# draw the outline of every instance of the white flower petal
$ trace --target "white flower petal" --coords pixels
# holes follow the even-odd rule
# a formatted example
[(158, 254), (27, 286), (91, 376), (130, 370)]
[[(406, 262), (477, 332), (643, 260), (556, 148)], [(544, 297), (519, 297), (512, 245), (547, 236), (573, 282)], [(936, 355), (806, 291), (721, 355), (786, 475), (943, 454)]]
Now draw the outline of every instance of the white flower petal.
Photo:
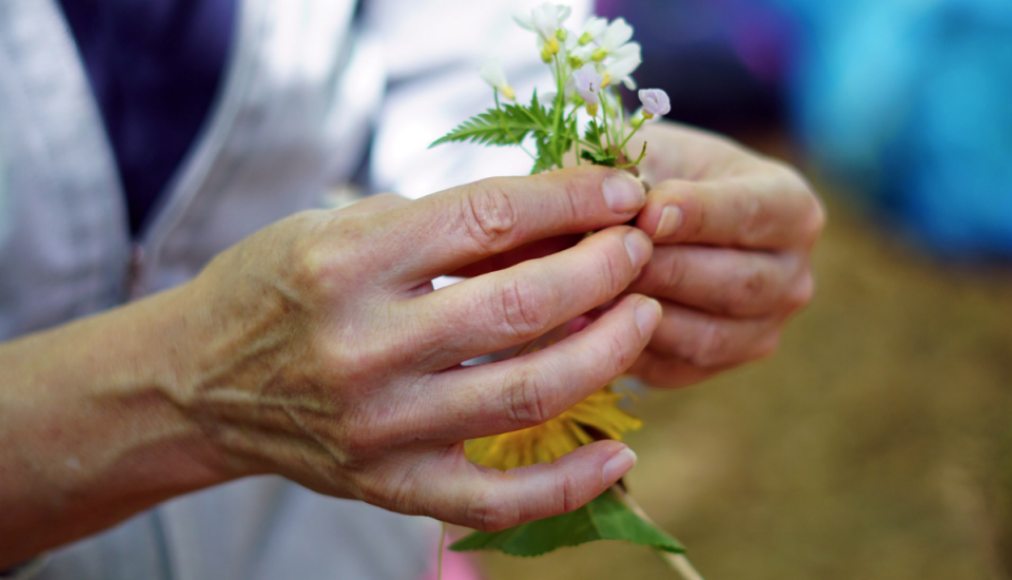
[(610, 52), (616, 50), (629, 41), (630, 41), (633, 35), (633, 29), (622, 17), (612, 22), (603, 33), (600, 40), (601, 47)]
[(608, 22), (605, 18), (595, 17), (590, 17), (584, 24), (579, 38), (584, 39), (580, 41), (583, 45), (589, 42), (597, 41), (608, 26)]
[(589, 104), (597, 104), (599, 100), (598, 94), (602, 87), (602, 77), (592, 64), (587, 64), (582, 67), (573, 73), (572, 78), (573, 86), (582, 99)]
[(628, 43), (616, 54), (605, 62), (605, 74), (614, 82), (622, 82), (628, 86), (631, 81), (631, 75), (639, 66), (642, 62), (641, 51), (641, 46), (637, 43)]
[(506, 76), (501, 64), (497, 61), (489, 61), (483, 64), (479, 72), (482, 79), (495, 89), (500, 89), (508, 84)]
[(545, 3), (533, 9), (528, 16), (514, 16), (514, 20), (523, 28), (537, 32), (543, 41), (555, 35), (557, 30), (562, 27), (563, 22), (570, 16), (572, 11), (571, 7), (550, 3)]

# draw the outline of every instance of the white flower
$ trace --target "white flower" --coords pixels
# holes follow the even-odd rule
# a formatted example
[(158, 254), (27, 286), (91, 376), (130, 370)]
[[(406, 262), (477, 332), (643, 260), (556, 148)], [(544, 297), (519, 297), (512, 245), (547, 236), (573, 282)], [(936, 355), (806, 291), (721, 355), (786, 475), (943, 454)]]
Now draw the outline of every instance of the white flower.
[(633, 33), (633, 28), (622, 18), (618, 18), (609, 24), (600, 36), (599, 47), (610, 53), (615, 51), (631, 40)]
[(543, 42), (555, 37), (562, 24), (571, 14), (571, 7), (550, 3), (545, 3), (531, 11), (529, 17), (519, 16), (513, 17), (519, 25), (525, 29), (537, 32)]
[(533, 10), (528, 17), (520, 16), (514, 16), (515, 21), (522, 27), (537, 33), (542, 60), (547, 63), (551, 61), (553, 57), (559, 53), (561, 47), (560, 42), (565, 42), (570, 36), (562, 24), (571, 15), (571, 8), (567, 6), (549, 3), (544, 3)]
[(599, 42), (602, 34), (608, 27), (608, 23), (607, 19), (598, 17), (591, 17), (585, 22), (580, 34), (576, 39), (578, 46), (585, 46), (592, 43)]
[(644, 89), (637, 92), (643, 107), (643, 115), (646, 119), (650, 119), (656, 116), (664, 116), (671, 112), (671, 106), (669, 97), (665, 91), (661, 89)]
[(620, 82), (630, 89), (634, 89), (636, 85), (631, 75), (638, 68), (642, 61), (640, 44), (631, 41), (622, 46), (603, 62), (602, 73), (604, 78), (603, 82), (606, 87), (613, 83)]
[(515, 100), (515, 91), (508, 82), (504, 71), (501, 65), (495, 61), (489, 61), (482, 66), (479, 73), (482, 79), (499, 92), (508, 100)]
[(572, 84), (576, 91), (585, 102), (587, 107), (588, 113), (595, 117), (597, 111), (597, 107), (599, 103), (599, 92), (602, 87), (602, 78), (593, 64), (586, 64), (572, 74)]
[(579, 68), (585, 63), (591, 60), (592, 56), (597, 49), (599, 38), (607, 27), (608, 23), (606, 19), (598, 17), (591, 17), (584, 24), (577, 34), (569, 35), (565, 46), (570, 65), (574, 68)]

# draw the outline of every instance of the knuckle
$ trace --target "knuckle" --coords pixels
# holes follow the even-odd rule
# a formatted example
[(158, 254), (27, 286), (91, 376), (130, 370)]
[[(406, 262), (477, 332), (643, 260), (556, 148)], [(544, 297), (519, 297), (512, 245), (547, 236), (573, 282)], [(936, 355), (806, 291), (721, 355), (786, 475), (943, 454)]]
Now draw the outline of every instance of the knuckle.
[[(597, 265), (598, 271), (597, 279), (601, 282), (603, 293), (609, 296), (614, 296), (626, 288), (631, 280), (629, 279), (630, 267), (623, 248), (616, 248), (615, 251), (602, 253)], [(623, 243), (619, 239), (619, 244)]]
[(580, 507), (579, 494), (580, 485), (573, 475), (567, 473), (563, 475), (560, 482), (558, 496), (559, 508), (558, 513), (568, 513)]
[(768, 273), (759, 267), (752, 266), (741, 273), (737, 282), (731, 286), (725, 300), (724, 308), (726, 312), (734, 314), (746, 312), (751, 306), (764, 297), (770, 282)]
[(364, 461), (378, 457), (389, 452), (394, 443), (393, 431), (373, 417), (368, 417), (363, 414), (355, 414), (340, 421), (338, 446), (344, 456), (345, 461), (351, 466), (359, 464)]
[(362, 501), (406, 514), (417, 513), (415, 502), (418, 484), (416, 474), (417, 466), (399, 469), (391, 469), (388, 465), (379, 464), (355, 470), (349, 476), (354, 485), (353, 498)]
[(532, 284), (518, 279), (511, 279), (504, 283), (498, 292), (499, 298), (499, 320), (504, 327), (504, 332), (511, 337), (518, 339), (526, 339), (537, 335), (551, 323), (552, 313), (548, 307), (549, 300), (546, 293), (546, 287)]
[(524, 369), (514, 374), (504, 390), (504, 406), (507, 417), (512, 424), (521, 427), (538, 425), (550, 419), (552, 415), (545, 400), (545, 391), (541, 377), (538, 372), (528, 369)]
[(631, 324), (630, 335), (625, 337), (618, 334), (608, 334), (607, 341), (608, 350), (600, 360), (609, 361), (607, 381), (628, 369), (635, 361), (639, 353), (632, 346), (642, 344), (649, 340), (650, 336), (642, 336), (640, 330), (635, 324)]
[(320, 332), (315, 340), (315, 348), (318, 360), (321, 360), (328, 375), (338, 376), (345, 382), (362, 382), (373, 381), (391, 368), (393, 360), (392, 350), (376, 337), (363, 337), (359, 332), (348, 332), (358, 336), (354, 341), (343, 335), (336, 336), (328, 332)]
[(583, 217), (591, 214), (591, 208), (587, 201), (589, 199), (584, 188), (578, 180), (567, 179), (563, 183), (563, 195), (560, 197), (564, 204), (565, 216), (565, 223), (576, 223)]
[(688, 357), (690, 364), (702, 368), (708, 368), (718, 366), (722, 360), (726, 358), (727, 352), (731, 342), (728, 333), (717, 322), (708, 322)]
[(334, 217), (328, 222), (327, 235), (305, 236), (291, 247), (287, 260), (294, 272), (294, 282), (297, 288), (324, 291), (340, 284), (342, 280), (357, 278), (360, 262), (357, 252), (343, 251), (363, 239), (367, 234), (367, 226), (362, 219), (351, 217)]
[(753, 195), (746, 195), (738, 200), (739, 210), (741, 217), (741, 238), (747, 246), (756, 243), (766, 238), (773, 220), (768, 206), (761, 197)]
[(473, 494), (465, 509), (465, 518), (467, 525), (482, 531), (498, 531), (509, 527), (519, 521), (518, 512), (503, 497), (487, 489), (483, 489)]
[(644, 275), (644, 279), (655, 278), (659, 284), (658, 288), (651, 285), (651, 289), (663, 292), (669, 296), (676, 296), (686, 283), (688, 272), (687, 261), (683, 259), (680, 251), (666, 249), (661, 260), (653, 261), (647, 264), (648, 273)]
[(518, 223), (518, 216), (511, 197), (506, 191), (502, 179), (494, 178), (484, 180), (472, 185), (461, 199), (461, 220), (468, 236), (484, 251), (491, 253), (497, 253), (507, 248), (514, 236)]

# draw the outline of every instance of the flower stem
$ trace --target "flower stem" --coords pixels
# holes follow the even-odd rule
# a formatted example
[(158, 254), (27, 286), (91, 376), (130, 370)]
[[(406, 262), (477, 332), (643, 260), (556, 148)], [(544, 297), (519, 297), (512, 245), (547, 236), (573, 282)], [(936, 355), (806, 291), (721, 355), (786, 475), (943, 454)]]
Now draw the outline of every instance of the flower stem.
[[(683, 554), (677, 554), (661, 550), (654, 551), (676, 572), (685, 580), (704, 580), (702, 575), (697, 571), (687, 557)], [(618, 498), (638, 516), (645, 521), (656, 526), (656, 523), (652, 520), (635, 500), (618, 485), (613, 485), (611, 490)]]
[(563, 64), (558, 55), (553, 56), (554, 64), (554, 72), (557, 91), (554, 106), (554, 114), (552, 122), (553, 132), (552, 138), (555, 140), (552, 142), (553, 156), (553, 160), (556, 167), (561, 169), (563, 166), (562, 156), (563, 157), (561, 131), (562, 112), (565, 106), (565, 79), (563, 76)]
[(437, 560), (437, 580), (443, 580), (443, 558), (445, 549), (445, 545), (447, 533), (447, 524), (444, 522), (440, 522), (440, 537), (438, 545)]

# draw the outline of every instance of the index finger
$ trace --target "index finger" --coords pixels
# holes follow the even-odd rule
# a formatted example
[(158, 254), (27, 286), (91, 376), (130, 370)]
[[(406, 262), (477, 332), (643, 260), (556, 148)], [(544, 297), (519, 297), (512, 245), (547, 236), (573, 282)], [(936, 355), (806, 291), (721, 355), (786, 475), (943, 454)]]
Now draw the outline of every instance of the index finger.
[(659, 243), (704, 244), (762, 250), (779, 250), (810, 245), (817, 237), (824, 219), (821, 205), (803, 179), (792, 171), (771, 163), (766, 163), (754, 172), (712, 180), (696, 181), (670, 179), (659, 183), (649, 192), (647, 204), (636, 223)]
[(560, 235), (586, 232), (627, 222), (642, 208), (646, 200), (644, 186), (627, 172), (597, 167), (581, 167), (526, 177), (501, 177), (488, 179), (447, 190), (421, 199), (415, 203), (393, 210), (381, 235), (385, 243), (400, 249), (403, 259), (398, 265), (397, 275), (406, 283), (413, 283), (458, 270), (472, 263), (537, 240)]

